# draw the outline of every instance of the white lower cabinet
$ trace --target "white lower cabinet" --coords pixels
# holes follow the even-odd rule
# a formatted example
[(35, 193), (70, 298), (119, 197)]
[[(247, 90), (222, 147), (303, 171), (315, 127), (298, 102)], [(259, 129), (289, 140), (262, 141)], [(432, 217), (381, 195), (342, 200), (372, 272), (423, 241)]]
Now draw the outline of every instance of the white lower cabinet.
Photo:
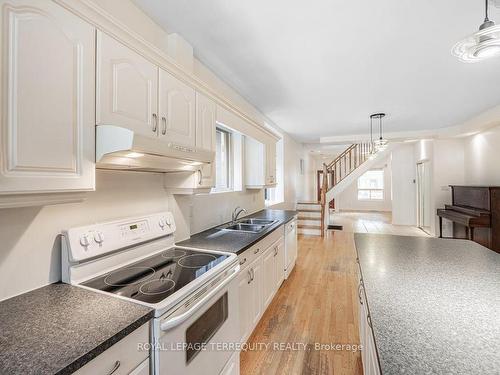
[(359, 315), (360, 319), (359, 323), (360, 337), (360, 342), (362, 346), (362, 351), (361, 353), (362, 357), (363, 371), (364, 375), (380, 375), (380, 371), (376, 349), (371, 323), (371, 319), (366, 301), (363, 283), (360, 281), (358, 289), (358, 297)]
[(263, 261), (263, 269), (264, 273), (263, 278), (263, 302), (264, 310), (269, 305), (273, 298), (276, 290), (276, 246), (270, 246), (265, 252), (262, 257)]
[(150, 324), (146, 323), (115, 344), (74, 373), (77, 375), (87, 375), (104, 374), (123, 375), (127, 374), (142, 375), (149, 374), (149, 350), (139, 350), (139, 344), (143, 344), (150, 343), (149, 336), (149, 332)]
[(239, 375), (240, 373), (240, 361), (239, 352), (235, 352), (231, 357), (220, 374), (221, 375)]
[(275, 285), (276, 292), (283, 282), (285, 278), (285, 243), (283, 238), (278, 241), (276, 245), (275, 262), (276, 271), (275, 276)]
[(276, 294), (284, 279), (284, 248), (283, 227), (280, 227), (260, 241), (238, 256), (240, 261), (239, 290), (240, 338), (241, 342), (246, 342), (267, 308)]

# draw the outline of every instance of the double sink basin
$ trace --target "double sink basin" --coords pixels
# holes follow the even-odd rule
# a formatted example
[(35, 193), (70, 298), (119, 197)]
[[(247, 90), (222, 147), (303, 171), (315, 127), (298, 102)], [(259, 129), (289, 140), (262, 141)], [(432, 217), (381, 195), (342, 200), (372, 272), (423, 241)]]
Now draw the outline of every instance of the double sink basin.
[(240, 232), (255, 233), (259, 233), (277, 222), (277, 220), (273, 220), (252, 218), (246, 219), (241, 219), (235, 222), (229, 223), (217, 228), (223, 230)]

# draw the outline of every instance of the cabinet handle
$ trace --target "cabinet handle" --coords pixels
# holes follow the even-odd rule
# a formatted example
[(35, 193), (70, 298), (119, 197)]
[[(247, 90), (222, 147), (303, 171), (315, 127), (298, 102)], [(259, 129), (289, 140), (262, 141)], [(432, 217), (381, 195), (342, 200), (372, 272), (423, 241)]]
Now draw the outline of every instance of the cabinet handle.
[(197, 170), (198, 174), (198, 185), (202, 185), (202, 173), (201, 169), (199, 169)]
[(114, 366), (108, 374), (108, 375), (112, 375), (113, 374), (117, 371), (121, 364), (120, 361), (117, 360), (114, 365)]
[(241, 265), (242, 265), (246, 263), (247, 259), (248, 258), (244, 258), (243, 260), (238, 263)]
[(250, 284), (252, 281), (253, 280), (252, 277), (251, 269), (250, 269), (246, 272), (248, 273), (249, 279), (247, 283)]
[(251, 268), (251, 274), (252, 276), (251, 281), (253, 282), (254, 281), (255, 273), (253, 268)]
[(167, 121), (165, 116), (163, 116), (162, 119), (162, 132), (161, 130), (162, 135), (166, 135), (167, 129)]
[(278, 253), (278, 248), (276, 245), (274, 248), (275, 252), (274, 253), (274, 257), (276, 257)]
[(154, 132), (156, 132), (158, 128), (158, 117), (156, 113), (153, 113), (152, 115), (153, 119), (152, 130)]
[(260, 249), (261, 248), (257, 248), (254, 252), (254, 254), (255, 254), (259, 253)]

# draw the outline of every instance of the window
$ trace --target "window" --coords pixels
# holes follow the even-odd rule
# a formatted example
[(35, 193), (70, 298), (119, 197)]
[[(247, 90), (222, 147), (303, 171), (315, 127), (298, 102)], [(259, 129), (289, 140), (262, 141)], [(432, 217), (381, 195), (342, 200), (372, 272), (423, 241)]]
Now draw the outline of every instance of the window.
[(216, 158), (215, 162), (216, 170), (216, 182), (215, 191), (224, 191), (232, 189), (231, 162), (231, 133), (227, 131), (217, 127), (216, 132)]
[(381, 168), (380, 170), (371, 170), (364, 173), (358, 180), (358, 200), (384, 200), (384, 172)]

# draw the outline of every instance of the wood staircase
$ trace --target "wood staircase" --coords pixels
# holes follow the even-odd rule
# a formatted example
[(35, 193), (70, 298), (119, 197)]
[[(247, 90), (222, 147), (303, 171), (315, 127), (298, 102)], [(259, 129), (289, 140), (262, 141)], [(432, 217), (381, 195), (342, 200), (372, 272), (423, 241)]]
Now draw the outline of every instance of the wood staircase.
[(321, 235), (321, 206), (320, 202), (297, 202), (298, 219), (297, 226), (299, 234), (310, 235)]
[(320, 235), (324, 236), (326, 228), (325, 227), (325, 215), (329, 214), (328, 206), (329, 202), (326, 202), (326, 198), (327, 192), (343, 180), (353, 172), (373, 155), (374, 147), (372, 142), (359, 142), (351, 145), (331, 162), (327, 164), (323, 163), (323, 178), (321, 190), (321, 199), (318, 203), (320, 211)]

